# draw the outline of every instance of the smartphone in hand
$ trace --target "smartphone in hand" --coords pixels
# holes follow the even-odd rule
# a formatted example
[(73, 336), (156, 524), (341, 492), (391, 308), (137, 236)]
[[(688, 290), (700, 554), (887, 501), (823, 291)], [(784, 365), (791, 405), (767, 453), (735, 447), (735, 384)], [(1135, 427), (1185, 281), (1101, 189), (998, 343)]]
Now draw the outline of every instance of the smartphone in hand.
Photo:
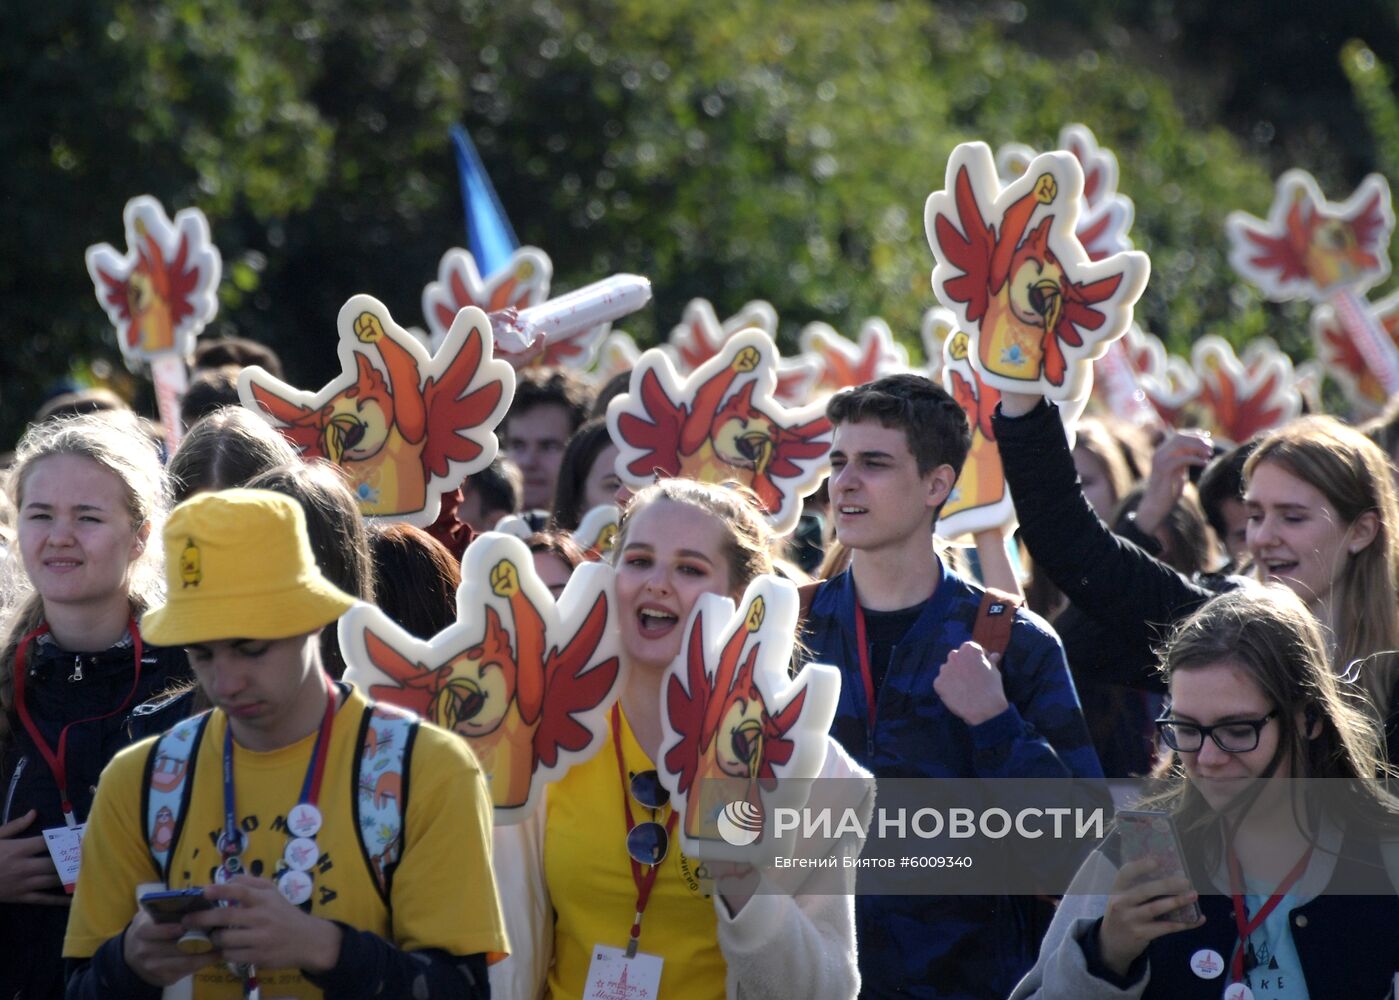
[[(1122, 847), (1122, 861), (1126, 863), (1145, 858), (1155, 862), (1157, 870), (1156, 878), (1189, 877), (1184, 860), (1184, 855), (1173, 819), (1167, 812), (1149, 810), (1118, 810), (1116, 816)], [(1198, 922), (1203, 917), (1197, 902), (1193, 902), (1163, 915), (1156, 919), (1191, 924)]]
[(154, 891), (143, 894), (138, 898), (142, 908), (147, 911), (155, 922), (164, 924), (179, 923), (187, 914), (214, 908), (215, 903), (207, 898), (200, 887), (182, 889)]

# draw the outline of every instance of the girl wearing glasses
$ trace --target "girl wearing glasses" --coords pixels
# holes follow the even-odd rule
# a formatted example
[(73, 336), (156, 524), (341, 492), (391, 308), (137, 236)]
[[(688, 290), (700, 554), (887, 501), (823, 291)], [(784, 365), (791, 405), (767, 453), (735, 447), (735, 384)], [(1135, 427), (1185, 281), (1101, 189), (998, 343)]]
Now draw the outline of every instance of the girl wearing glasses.
[[(501, 884), (516, 887), (503, 901), (512, 948), (511, 957), (491, 968), (493, 996), (524, 999), (581, 997), (597, 965), (599, 949), (623, 949), (638, 932), (639, 960), (628, 965), (629, 982), (644, 989), (643, 977), (660, 974), (646, 994), (665, 1000), (734, 997), (850, 998), (858, 991), (851, 878), (843, 894), (805, 895), (750, 894), (753, 886), (709, 894), (711, 878), (742, 874), (684, 856), (680, 849), (675, 817), (655, 769), (662, 741), (660, 702), (663, 672), (679, 652), (690, 610), (704, 593), (740, 598), (751, 579), (772, 569), (765, 525), (741, 492), (684, 480), (663, 480), (639, 492), (626, 510), (614, 554), (618, 624), (627, 680), (612, 720), (612, 735), (601, 751), (549, 789), (542, 810), (525, 823), (496, 830), (496, 871)], [(833, 742), (821, 777), (869, 778)]]
[[(1335, 677), (1318, 623), (1294, 595), (1281, 587), (1248, 588), (1215, 598), (1177, 628), (1162, 657), (1171, 702), (1157, 727), (1172, 756), (1161, 765), (1166, 787), (1145, 805), (1173, 815), (1189, 868), (1206, 894), (1197, 894), (1188, 879), (1163, 877), (1150, 861), (1126, 858), (1116, 832), (1085, 862), (1046, 935), (1038, 963), (1016, 989), (1012, 1000), (1111, 997), (1303, 1000), (1307, 998), (1387, 996), (1399, 966), (1399, 894), (1399, 804), (1379, 784), (1379, 734), (1361, 698)], [(1198, 903), (1203, 919), (1182, 921), (1179, 909)]]
[[(1338, 675), (1357, 673), (1378, 718), (1386, 722), (1389, 761), (1399, 761), (1399, 537), (1399, 508), (1386, 455), (1359, 432), (1328, 416), (1297, 419), (1262, 436), (1244, 467), (1243, 505), (1247, 519), (1246, 546), (1256, 580), (1280, 583), (1297, 594), (1321, 623), (1329, 659)], [(1099, 681), (1159, 690), (1151, 649), (1160, 629), (1182, 619), (1220, 591), (1238, 586), (1239, 578), (1186, 577), (1135, 545), (1116, 536), (1093, 513), (1079, 485), (1058, 408), (1038, 396), (1005, 392), (995, 418), (995, 433), (1026, 546), (1038, 566), (1098, 628), (1082, 630), (1079, 643), (1066, 631), (1066, 651), (1075, 671)]]

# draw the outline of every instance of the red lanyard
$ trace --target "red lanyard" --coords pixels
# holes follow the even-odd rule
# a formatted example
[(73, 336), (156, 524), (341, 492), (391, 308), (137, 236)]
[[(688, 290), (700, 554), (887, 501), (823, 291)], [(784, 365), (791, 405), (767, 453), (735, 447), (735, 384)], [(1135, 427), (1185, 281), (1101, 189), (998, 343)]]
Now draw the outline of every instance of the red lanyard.
[(869, 657), (865, 614), (856, 594), (855, 609), (856, 637), (860, 667), (866, 699), (869, 730), (872, 738), (875, 724), (876, 708), (874, 685)]
[(57, 785), (65, 821), (69, 827), (78, 826), (69, 794), (66, 765), (66, 743), (69, 732), (74, 726), (105, 720), (125, 711), (139, 690), (143, 644), (136, 622), (133, 617), (127, 625), (133, 641), (135, 668), (132, 686), (123, 702), (115, 709), (104, 714), (70, 722), (61, 729), (56, 752), (48, 743), (32, 718), (24, 695), (28, 647), (33, 642), (50, 631), (46, 624), (30, 632), (20, 640), (16, 653), (14, 681), (16, 708), (22, 724), (43, 757)]
[[(639, 938), (642, 919), (660, 869), (660, 864), (648, 866), (644, 875), (641, 870), (643, 866), (628, 855), (633, 880), (637, 890), (636, 912), (630, 933), (629, 954), (634, 954)], [(630, 804), (631, 792), (622, 749), (621, 723), (620, 707), (614, 702), (611, 713), (611, 727), (622, 790), (622, 796), (628, 836), (636, 825)], [(673, 808), (664, 828), (668, 838), (673, 837), (678, 817), (678, 810)]]
[(1244, 959), (1249, 937), (1260, 927), (1306, 870), (1312, 855), (1310, 846), (1251, 920), (1247, 916), (1244, 902), (1241, 870), (1237, 858), (1231, 846), (1228, 853), (1229, 874), (1234, 916), (1239, 937), (1231, 963), (1231, 982), (1241, 982), (1244, 977)]

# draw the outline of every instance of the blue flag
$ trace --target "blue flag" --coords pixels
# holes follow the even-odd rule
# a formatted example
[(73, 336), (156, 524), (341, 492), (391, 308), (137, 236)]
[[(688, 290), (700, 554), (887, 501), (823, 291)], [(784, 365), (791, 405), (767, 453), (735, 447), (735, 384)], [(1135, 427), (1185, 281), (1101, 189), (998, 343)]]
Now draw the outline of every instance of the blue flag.
[(458, 167), (464, 204), (467, 242), (481, 275), (485, 277), (505, 267), (511, 255), (519, 244), (504, 210), (467, 132), (460, 125), (453, 125), (450, 133)]

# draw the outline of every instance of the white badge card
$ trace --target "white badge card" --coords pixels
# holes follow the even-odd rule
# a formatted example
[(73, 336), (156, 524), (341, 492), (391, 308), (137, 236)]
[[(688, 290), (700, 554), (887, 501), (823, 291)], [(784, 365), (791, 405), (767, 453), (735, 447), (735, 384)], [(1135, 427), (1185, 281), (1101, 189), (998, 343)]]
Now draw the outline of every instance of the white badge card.
[(644, 998), (654, 1000), (658, 996), (663, 964), (661, 957), (638, 952), (633, 958), (628, 958), (624, 949), (595, 944), (583, 994), (583, 1000), (617, 1000), (621, 998)]
[(43, 833), (47, 847), (63, 884), (66, 893), (73, 894), (78, 875), (81, 856), (81, 841), (85, 827), (85, 823), (72, 827), (64, 826), (46, 829)]

